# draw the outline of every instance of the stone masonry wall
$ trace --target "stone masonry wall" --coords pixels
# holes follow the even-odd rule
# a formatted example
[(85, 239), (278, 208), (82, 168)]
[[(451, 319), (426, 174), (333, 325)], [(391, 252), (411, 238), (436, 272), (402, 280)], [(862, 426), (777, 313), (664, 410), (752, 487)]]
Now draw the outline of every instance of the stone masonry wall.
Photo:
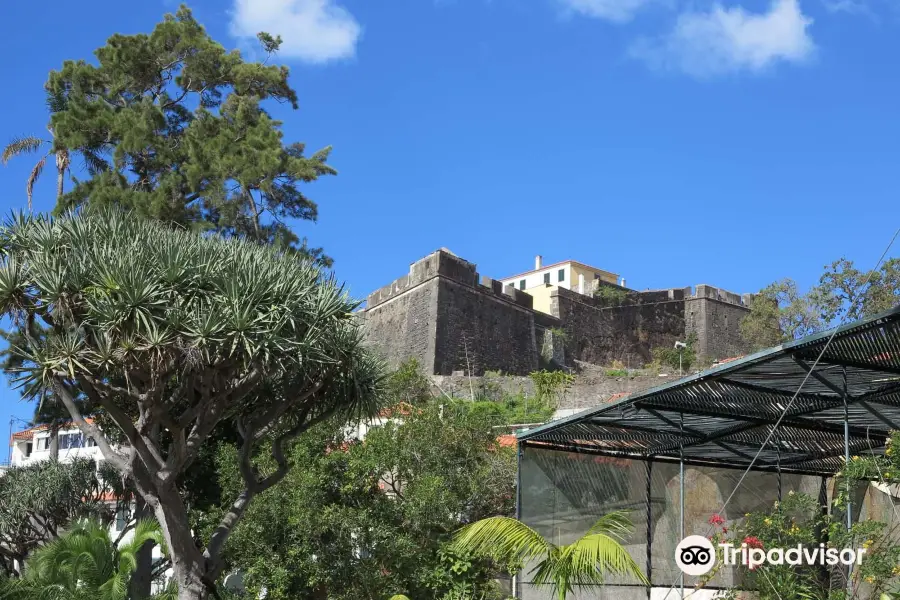
[(366, 308), (359, 313), (365, 324), (367, 339), (378, 348), (393, 368), (408, 358), (416, 358), (425, 372), (448, 375), (460, 371), (479, 375), (487, 371), (501, 371), (505, 373), (525, 374), (538, 369), (546, 329), (560, 326), (558, 320), (532, 308), (533, 297), (511, 286), (503, 289), (500, 282), (478, 275), (475, 265), (441, 249), (412, 264), (408, 274), (369, 295)]
[(469, 286), (453, 280), (441, 278), (438, 283), (437, 340), (435, 351), (434, 374), (449, 375), (456, 371), (480, 375), (487, 371), (522, 374), (538, 370), (538, 349), (535, 332), (535, 311), (516, 304), (493, 294), (489, 294), (474, 286)]
[(698, 285), (696, 295), (686, 299), (685, 306), (686, 333), (696, 333), (698, 342), (697, 355), (718, 359), (733, 357), (744, 353), (747, 349), (740, 333), (740, 322), (749, 311), (750, 295), (741, 296), (706, 285)]
[(684, 300), (678, 299), (614, 307), (600, 307), (592, 298), (564, 289), (558, 289), (551, 296), (551, 310), (560, 320), (566, 333), (566, 358), (597, 364), (609, 364), (617, 360), (628, 366), (640, 366), (652, 360), (650, 349), (657, 346), (670, 346), (685, 336)]
[(551, 316), (533, 309), (533, 297), (511, 285), (503, 289), (500, 282), (478, 275), (476, 265), (441, 249), (411, 264), (408, 274), (369, 295), (366, 308), (358, 314), (364, 320), (367, 336), (393, 367), (410, 358), (416, 358), (426, 373), (448, 375), (458, 371), (480, 375), (489, 370), (522, 375), (547, 366), (572, 366), (575, 360), (604, 365), (617, 361), (634, 368), (652, 360), (651, 349), (660, 346), (672, 347), (676, 340), (684, 341), (692, 333), (697, 335), (697, 354), (704, 359), (722, 359), (742, 353), (739, 325), (750, 299), (711, 286), (699, 285), (694, 294), (689, 287), (640, 292), (612, 285), (624, 293), (614, 295), (615, 306), (610, 306), (610, 298), (598, 299), (558, 287), (551, 296)]
[(433, 371), (436, 339), (436, 318), (438, 302), (438, 279), (434, 279), (422, 283), (372, 310), (365, 311), (362, 315), (365, 320), (365, 330), (367, 339), (376, 345), (391, 368), (395, 368), (407, 360), (415, 358), (425, 373)]

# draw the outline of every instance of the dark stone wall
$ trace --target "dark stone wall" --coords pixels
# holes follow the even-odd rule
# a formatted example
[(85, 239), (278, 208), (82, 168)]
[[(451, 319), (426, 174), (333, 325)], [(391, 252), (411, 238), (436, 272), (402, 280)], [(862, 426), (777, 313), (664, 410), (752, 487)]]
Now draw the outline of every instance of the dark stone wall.
[[(652, 360), (651, 350), (659, 346), (670, 347), (694, 332), (697, 336), (697, 353), (703, 359), (722, 359), (743, 353), (744, 349), (739, 327), (750, 300), (711, 286), (698, 285), (694, 294), (689, 287), (640, 292), (604, 283), (625, 293), (616, 295), (619, 306), (608, 306), (609, 298), (603, 300), (559, 288), (551, 298), (551, 316), (533, 309), (533, 296), (510, 285), (503, 288), (499, 282), (477, 274), (476, 265), (441, 249), (410, 265), (409, 273), (368, 296), (366, 309), (359, 314), (364, 320), (368, 339), (379, 348), (392, 367), (414, 356), (426, 372), (443, 376), (462, 371), (480, 375), (488, 370), (523, 375), (551, 364), (573, 366), (573, 359), (605, 366), (617, 360), (634, 368)], [(563, 336), (553, 332), (562, 328)]]
[(697, 339), (697, 355), (714, 359), (722, 359), (742, 355), (748, 350), (740, 332), (740, 322), (750, 311), (743, 306), (708, 298), (692, 298), (685, 302), (686, 333), (696, 333)]
[(460, 371), (481, 375), (486, 371), (500, 371), (511, 374), (526, 374), (538, 369), (539, 353), (543, 346), (543, 335), (538, 342), (538, 330), (559, 327), (559, 320), (532, 309), (534, 297), (511, 286), (503, 289), (500, 282), (478, 275), (475, 265), (441, 249), (412, 264), (408, 274), (369, 295), (366, 309), (360, 312), (368, 339), (394, 367), (410, 358), (416, 358), (426, 373), (448, 375)]
[(651, 361), (651, 348), (658, 346), (672, 346), (676, 340), (683, 339), (685, 330), (684, 311), (685, 302), (677, 300), (603, 308), (597, 307), (591, 299), (565, 289), (559, 289), (551, 298), (551, 309), (559, 318), (566, 333), (566, 357), (604, 366), (616, 360), (633, 367)]
[(367, 340), (377, 348), (393, 369), (410, 358), (416, 358), (425, 373), (433, 372), (434, 366), (438, 296), (438, 278), (432, 278), (380, 304), (361, 312)]
[(450, 375), (456, 370), (481, 376), (485, 371), (498, 371), (514, 374), (526, 374), (537, 369), (539, 350), (536, 339), (534, 311), (518, 305), (500, 296), (485, 292), (481, 287), (470, 286), (448, 279), (440, 278), (438, 285), (437, 334), (436, 338), (434, 375)]

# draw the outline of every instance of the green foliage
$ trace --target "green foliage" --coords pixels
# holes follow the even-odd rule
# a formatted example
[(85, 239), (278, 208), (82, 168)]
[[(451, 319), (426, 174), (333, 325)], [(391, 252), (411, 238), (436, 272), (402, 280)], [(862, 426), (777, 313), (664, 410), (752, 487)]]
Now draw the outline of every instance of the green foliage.
[(628, 296), (627, 290), (617, 287), (606, 285), (600, 285), (594, 293), (594, 297), (599, 307), (610, 307), (621, 306), (627, 301)]
[[(47, 334), (14, 350), (21, 357), (18, 384), (54, 390), (80, 428), (91, 434), (107, 461), (125, 478), (134, 477), (147, 502), (154, 507), (179, 566), (215, 570), (218, 553), (235, 519), (226, 521), (208, 545), (209, 558), (202, 559), (186, 521), (171, 517), (184, 511), (184, 500), (169, 487), (193, 464), (219, 423), (232, 423), (241, 436), (247, 501), (281, 480), (291, 465), (283, 457), (283, 445), (319, 422), (334, 418), (341, 422), (378, 413), (383, 382), (382, 362), (364, 348), (353, 301), (336, 281), (299, 257), (257, 244), (177, 230), (115, 210), (88, 209), (56, 219), (16, 217), (0, 229), (0, 314), (11, 315), (20, 323), (39, 322)], [(84, 421), (71, 389), (91, 398), (105, 420), (102, 430)], [(271, 470), (255, 469), (253, 459), (264, 450), (275, 460)], [(115, 432), (122, 451), (115, 452), (108, 446)], [(192, 573), (195, 582), (206, 574)]]
[(741, 333), (746, 342), (755, 349), (769, 347), (814, 333), (842, 321), (851, 321), (874, 315), (894, 307), (900, 302), (900, 259), (889, 259), (874, 271), (859, 271), (850, 260), (842, 258), (826, 266), (818, 284), (804, 294), (800, 293), (796, 281), (786, 279), (770, 284), (751, 300), (750, 312), (741, 322)]
[(553, 337), (555, 341), (559, 341), (563, 343), (568, 340), (569, 336), (568, 332), (564, 329), (560, 328), (551, 328), (547, 330)]
[(114, 516), (113, 509), (103, 500), (106, 495), (113, 494), (127, 501), (130, 493), (121, 486), (121, 482), (103, 463), (99, 472), (93, 460), (81, 459), (63, 464), (52, 461), (43, 461), (31, 466), (8, 469), (0, 479), (0, 572), (10, 575), (19, 575), (13, 565), (14, 560), (21, 565), (36, 548), (54, 539), (74, 520), (91, 517), (108, 524)]
[[(444, 594), (467, 587), (475, 592), (493, 594), (493, 563), (449, 548), (451, 533), (461, 525), (491, 514), (510, 514), (514, 508), (515, 455), (510, 449), (496, 447), (490, 420), (467, 404), (431, 401), (395, 421), (370, 430), (363, 444), (348, 439), (339, 431), (323, 425), (300, 439), (290, 453), (296, 466), (281, 485), (270, 490), (254, 504), (229, 541), (227, 555), (231, 567), (244, 569), (251, 595), (265, 585), (269, 600), (387, 598), (400, 593), (412, 598), (441, 598)], [(222, 450), (219, 473), (223, 488), (234, 492), (242, 483), (233, 460), (234, 449)]]
[[(65, 61), (60, 70), (51, 72), (46, 84), (48, 96), (56, 101), (49, 119), (55, 145), (82, 157), (88, 175), (59, 200), (57, 210), (62, 211), (87, 203), (128, 207), (140, 215), (202, 230), (210, 230), (294, 249), (327, 265), (332, 261), (318, 248), (311, 248), (289, 228), (289, 220), (317, 220), (317, 205), (301, 191), (301, 185), (337, 172), (327, 164), (330, 147), (306, 156), (303, 143), (283, 144), (280, 122), (264, 109), (266, 101), (297, 106), (297, 95), (288, 82), (288, 67), (245, 61), (237, 51), (228, 51), (209, 36), (184, 5), (173, 15), (167, 15), (150, 34), (114, 35), (95, 53), (96, 65), (83, 60)], [(264, 33), (258, 37), (267, 54), (277, 51), (281, 39)]]
[(695, 345), (697, 341), (696, 334), (691, 333), (685, 341), (686, 347), (679, 349), (672, 347), (655, 347), (651, 349), (651, 354), (654, 362), (661, 367), (666, 367), (677, 370), (679, 367), (684, 371), (689, 371), (692, 366), (696, 363), (697, 359)]
[(623, 377), (627, 377), (629, 374), (627, 369), (606, 369), (604, 373), (606, 377), (612, 377), (616, 378)]
[(571, 386), (574, 382), (575, 376), (564, 371), (553, 371), (541, 370), (530, 374), (535, 390), (535, 397), (538, 403), (554, 409), (558, 406), (561, 399), (564, 394)]
[(495, 425), (506, 425), (532, 423), (542, 423), (548, 421), (553, 415), (555, 408), (550, 405), (540, 402), (521, 393), (516, 394), (504, 394), (500, 401), (478, 401), (471, 403), (471, 410), (483, 412)]
[(602, 516), (581, 538), (566, 546), (557, 546), (520, 521), (503, 516), (491, 517), (465, 526), (454, 536), (454, 546), (462, 550), (489, 557), (495, 560), (512, 565), (524, 565), (533, 561), (538, 563), (528, 574), (533, 585), (548, 586), (559, 600), (565, 600), (577, 585), (602, 585), (610, 574), (622, 575), (633, 578), (646, 585), (650, 584), (638, 565), (620, 543), (633, 529), (626, 512), (616, 511)]
[(386, 396), (400, 403), (415, 405), (425, 402), (431, 398), (431, 381), (422, 371), (417, 359), (411, 357), (389, 375), (386, 382)]
[(108, 526), (91, 520), (81, 520), (74, 523), (67, 532), (57, 539), (35, 551), (26, 564), (25, 573), (21, 579), (5, 581), (0, 588), (0, 600), (34, 600), (38, 598), (76, 600), (126, 600), (130, 578), (136, 567), (136, 557), (139, 550), (147, 543), (162, 544), (162, 536), (158, 526), (149, 520), (137, 523), (131, 539), (117, 546), (110, 536)]
[[(843, 511), (848, 497), (847, 484), (873, 464), (858, 458), (843, 473), (844, 477), (835, 480), (835, 493), (830, 514), (824, 514), (817, 500), (809, 495), (790, 491), (781, 502), (775, 502), (772, 509), (745, 514), (742, 522), (731, 527), (723, 520), (716, 521), (716, 532), (711, 538), (715, 546), (726, 541), (738, 548), (743, 543), (764, 549), (802, 547), (815, 548), (824, 543), (826, 548), (866, 548), (862, 564), (854, 565), (849, 585), (851, 598), (863, 597), (892, 599), (894, 595), (880, 596), (898, 588), (900, 572), (900, 545), (897, 541), (896, 528), (874, 519), (858, 521), (847, 530)], [(847, 600), (847, 577), (835, 574), (839, 582), (836, 587), (819, 565), (779, 565), (766, 562), (752, 570), (742, 566), (743, 575), (748, 585), (757, 590), (759, 600), (782, 600), (786, 598), (801, 598), (811, 600)], [(706, 585), (722, 567), (721, 550), (717, 566), (703, 578), (701, 585)], [(724, 598), (737, 599), (737, 590), (731, 590)]]
[(823, 325), (819, 308), (816, 304), (815, 294), (801, 295), (794, 280), (785, 279), (769, 285), (753, 297), (750, 306), (750, 313), (742, 319), (740, 327), (743, 339), (755, 350), (773, 346), (814, 333), (822, 329)]

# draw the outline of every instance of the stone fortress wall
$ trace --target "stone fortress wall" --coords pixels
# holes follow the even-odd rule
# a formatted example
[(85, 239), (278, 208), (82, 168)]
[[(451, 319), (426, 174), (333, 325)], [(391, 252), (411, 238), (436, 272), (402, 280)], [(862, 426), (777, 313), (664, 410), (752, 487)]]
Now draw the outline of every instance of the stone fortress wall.
[(694, 333), (698, 355), (704, 359), (722, 359), (744, 352), (739, 330), (740, 319), (748, 312), (749, 298), (706, 285), (641, 292), (605, 283), (622, 291), (622, 301), (611, 307), (601, 299), (558, 287), (552, 291), (549, 314), (533, 309), (533, 297), (509, 284), (504, 288), (499, 281), (478, 274), (476, 265), (443, 248), (411, 264), (408, 274), (368, 295), (365, 309), (358, 313), (364, 322), (367, 338), (378, 348), (393, 367), (412, 357), (431, 375), (449, 375), (460, 372), (478, 375), (490, 370), (521, 376), (549, 365), (570, 366), (579, 361), (602, 365), (618, 360), (634, 368), (650, 361), (652, 347), (673, 345)]

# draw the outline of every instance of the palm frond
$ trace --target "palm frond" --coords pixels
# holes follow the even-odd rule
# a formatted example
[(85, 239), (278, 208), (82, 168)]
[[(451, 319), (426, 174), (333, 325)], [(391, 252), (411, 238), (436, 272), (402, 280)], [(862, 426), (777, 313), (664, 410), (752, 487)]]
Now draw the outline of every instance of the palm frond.
[(505, 517), (490, 517), (465, 526), (455, 534), (453, 543), (455, 547), (477, 554), (489, 556), (504, 561), (527, 562), (549, 554), (553, 546), (537, 532), (516, 519)]
[(650, 585), (640, 567), (622, 545), (616, 539), (605, 534), (599, 533), (584, 536), (574, 543), (561, 549), (560, 562), (565, 565), (570, 575), (569, 580), (572, 584), (598, 584), (603, 582), (607, 574), (622, 575), (635, 578), (642, 584)]
[(0, 156), (0, 162), (6, 164), (12, 158), (16, 156), (36, 152), (45, 141), (35, 136), (24, 136), (14, 138), (3, 150)]
[(630, 511), (622, 510), (617, 511), (613, 511), (602, 516), (594, 523), (585, 535), (585, 537), (597, 534), (605, 534), (620, 540), (623, 539), (632, 532), (633, 526), (628, 516)]
[(39, 178), (42, 172), (46, 162), (46, 156), (43, 156), (34, 167), (31, 172), (26, 183), (26, 189), (29, 213), (32, 213), (32, 202), (34, 185)]

